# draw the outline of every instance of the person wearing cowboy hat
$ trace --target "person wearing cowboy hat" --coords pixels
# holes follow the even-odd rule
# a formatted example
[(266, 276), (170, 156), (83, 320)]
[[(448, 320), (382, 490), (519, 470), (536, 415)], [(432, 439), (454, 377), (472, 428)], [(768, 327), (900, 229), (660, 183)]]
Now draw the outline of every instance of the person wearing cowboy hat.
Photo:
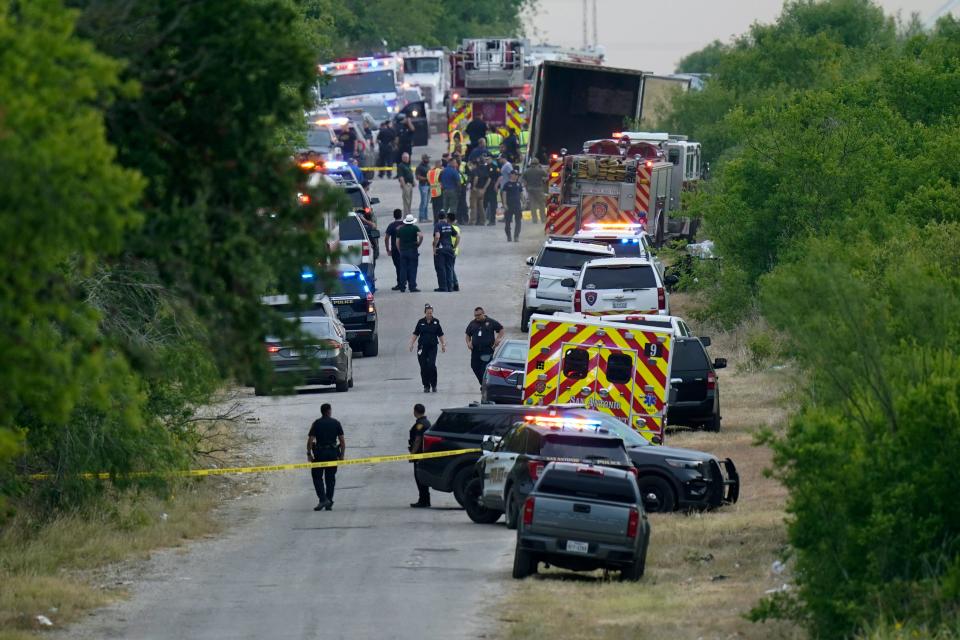
[(417, 353), (422, 384), (424, 393), (437, 392), (437, 374), (436, 361), (438, 344), (444, 353), (446, 348), (443, 330), (438, 319), (433, 316), (433, 306), (427, 302), (424, 307), (424, 317), (418, 320), (410, 340), (409, 349), (412, 353), (415, 342), (417, 346)]
[(403, 220), (403, 225), (398, 228), (396, 232), (398, 248), (400, 252), (400, 273), (399, 288), (401, 292), (405, 291), (408, 284), (410, 292), (419, 292), (416, 281), (419, 256), (419, 248), (423, 240), (423, 235), (420, 229), (416, 224), (416, 220), (413, 215), (407, 215)]

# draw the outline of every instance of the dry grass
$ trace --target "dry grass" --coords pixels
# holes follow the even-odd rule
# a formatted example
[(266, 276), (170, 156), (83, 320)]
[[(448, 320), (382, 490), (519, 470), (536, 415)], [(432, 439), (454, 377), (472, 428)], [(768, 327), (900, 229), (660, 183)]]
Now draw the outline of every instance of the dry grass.
[[(60, 628), (90, 611), (126, 594), (117, 563), (147, 558), (150, 552), (159, 548), (180, 546), (188, 540), (212, 535), (220, 529), (220, 523), (214, 516), (214, 508), (237, 493), (242, 481), (225, 477), (184, 480), (176, 485), (170, 497), (162, 498), (151, 494), (130, 492), (111, 495), (75, 512), (64, 514), (52, 520), (35, 518), (26, 507), (0, 530), (0, 640), (18, 640), (35, 639), (42, 628), (36, 617), (43, 614)], [(204, 440), (214, 448), (239, 453), (241, 440), (223, 423), (211, 426)], [(235, 456), (211, 455), (207, 457), (229, 463)]]
[[(770, 450), (753, 445), (759, 427), (780, 428), (788, 412), (784, 400), (794, 383), (789, 369), (753, 371), (736, 363), (743, 361), (743, 330), (732, 333), (701, 331), (712, 336), (711, 357), (728, 357), (731, 367), (719, 372), (722, 395), (723, 427), (722, 433), (682, 432), (667, 435), (669, 445), (705, 450), (734, 460), (741, 475), (741, 496), (738, 504), (705, 514), (651, 515), (652, 535), (645, 579), (635, 584), (604, 580), (601, 571), (582, 575), (553, 569), (520, 583), (499, 616), (506, 624), (502, 635), (509, 639), (594, 639), (803, 638), (803, 633), (791, 624), (753, 624), (743, 617), (769, 589), (779, 588), (786, 578), (774, 574), (770, 568), (786, 541), (784, 523), (785, 489), (762, 473), (770, 463)], [(671, 298), (674, 313), (680, 314), (689, 301), (681, 294)]]

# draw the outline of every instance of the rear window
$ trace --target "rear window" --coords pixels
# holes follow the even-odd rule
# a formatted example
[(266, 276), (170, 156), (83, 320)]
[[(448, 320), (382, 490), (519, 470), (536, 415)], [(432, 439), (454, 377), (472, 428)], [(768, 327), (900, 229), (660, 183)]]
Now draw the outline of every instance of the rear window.
[(355, 295), (363, 297), (370, 291), (360, 271), (344, 271), (340, 273), (340, 277), (335, 280), (331, 288), (331, 295)]
[(364, 209), (367, 205), (364, 197), (364, 193), (359, 189), (355, 188), (344, 189), (350, 199), (352, 208), (355, 209)]
[(580, 270), (587, 261), (601, 257), (600, 255), (593, 253), (587, 253), (565, 249), (545, 247), (536, 266), (547, 268), (555, 268), (576, 270)]
[(472, 411), (468, 412), (444, 411), (433, 425), (430, 431), (460, 434), (489, 435), (494, 434), (502, 434), (515, 422), (520, 419), (519, 415), (502, 412), (481, 413)]
[(501, 352), (497, 357), (501, 359), (511, 361), (525, 361), (527, 356), (527, 345), (523, 342), (511, 343), (506, 344)]
[(359, 219), (353, 216), (349, 217), (341, 221), (339, 225), (339, 239), (342, 241), (347, 241), (366, 240)]
[(332, 138), (329, 130), (322, 128), (310, 128), (307, 133), (307, 143), (309, 147), (328, 147), (332, 146)]
[(574, 473), (553, 471), (546, 474), (537, 487), (537, 491), (552, 494), (577, 498), (602, 500), (630, 504), (635, 504), (638, 500), (635, 490), (635, 483), (632, 479), (624, 478), (616, 478)]
[(587, 268), (583, 278), (583, 284), (584, 288), (592, 287), (598, 289), (646, 289), (657, 288), (658, 284), (653, 269), (650, 265), (629, 265), (627, 266), (608, 266)]
[(678, 340), (674, 342), (672, 361), (672, 366), (674, 370), (702, 370), (709, 369), (710, 365), (704, 349), (698, 340)]
[(546, 458), (560, 459), (604, 461), (611, 461), (619, 463), (628, 462), (621, 440), (610, 438), (596, 438), (572, 436), (560, 436), (556, 434), (547, 434), (540, 454)]

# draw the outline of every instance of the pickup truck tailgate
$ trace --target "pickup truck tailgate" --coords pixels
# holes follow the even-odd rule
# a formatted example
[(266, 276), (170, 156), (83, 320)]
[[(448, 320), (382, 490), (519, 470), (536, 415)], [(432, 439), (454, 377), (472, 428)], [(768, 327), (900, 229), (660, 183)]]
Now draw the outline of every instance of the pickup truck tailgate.
[(538, 494), (535, 498), (532, 524), (526, 528), (532, 533), (570, 537), (577, 537), (587, 540), (602, 542), (623, 543), (626, 539), (630, 510), (630, 505), (591, 500), (580, 500), (569, 497), (559, 497), (555, 498), (545, 494)]

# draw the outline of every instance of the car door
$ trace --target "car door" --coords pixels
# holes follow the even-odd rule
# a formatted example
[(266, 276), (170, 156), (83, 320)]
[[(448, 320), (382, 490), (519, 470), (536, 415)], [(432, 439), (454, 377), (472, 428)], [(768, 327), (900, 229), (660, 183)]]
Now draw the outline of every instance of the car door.
[(507, 433), (495, 451), (488, 455), (484, 467), (483, 498), (484, 504), (492, 508), (502, 508), (503, 502), (503, 492), (507, 477), (512, 469), (518, 455), (523, 451), (526, 435), (526, 428), (522, 424), (514, 427)]
[(426, 102), (422, 101), (415, 101), (408, 104), (401, 109), (400, 112), (410, 118), (414, 126), (413, 139), (413, 146), (424, 146), (428, 145), (429, 133)]

